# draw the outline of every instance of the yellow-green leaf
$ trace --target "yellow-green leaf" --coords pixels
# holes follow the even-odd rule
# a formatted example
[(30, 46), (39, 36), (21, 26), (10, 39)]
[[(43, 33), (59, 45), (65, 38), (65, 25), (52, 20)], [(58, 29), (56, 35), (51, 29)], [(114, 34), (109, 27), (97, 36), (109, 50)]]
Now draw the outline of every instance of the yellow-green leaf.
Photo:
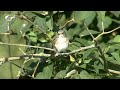
[(71, 62), (75, 62), (75, 60), (70, 54), (69, 57), (70, 55), (70, 60)]

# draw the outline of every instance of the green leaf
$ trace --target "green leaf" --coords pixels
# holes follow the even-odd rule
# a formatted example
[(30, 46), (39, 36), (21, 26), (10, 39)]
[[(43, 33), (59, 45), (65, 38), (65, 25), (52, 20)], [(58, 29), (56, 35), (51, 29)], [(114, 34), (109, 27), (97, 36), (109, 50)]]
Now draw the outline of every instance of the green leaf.
[(53, 68), (53, 64), (51, 64), (43, 68), (43, 71), (37, 74), (38, 75), (34, 78), (36, 79), (51, 79)]
[[(112, 23), (112, 19), (110, 17), (106, 16), (105, 16), (103, 21), (104, 29), (108, 28)], [(102, 21), (98, 16), (97, 19), (98, 17), (98, 22), (97, 26), (101, 31), (102, 29)]]
[(87, 71), (83, 70), (80, 72), (80, 78), (83, 79), (93, 79), (93, 75), (92, 77)]
[(63, 79), (66, 75), (66, 70), (60, 70), (62, 71), (58, 72), (54, 78), (55, 79)]
[(99, 69), (104, 69), (104, 67), (100, 60), (96, 60), (94, 63), (93, 67), (95, 68), (95, 72), (98, 73), (99, 73)]
[(101, 20), (104, 21), (106, 11), (97, 11), (98, 17), (100, 17)]
[(87, 58), (93, 50), (94, 49), (89, 49), (85, 51), (84, 50), (83, 59), (83, 60)]
[(110, 54), (113, 55), (113, 56), (118, 62), (120, 65), (120, 58), (119, 53), (114, 52)]
[[(86, 36), (91, 34), (87, 31), (87, 30), (83, 30), (79, 35), (81, 37)], [(93, 34), (92, 35), (101, 33), (95, 30), (91, 30), (89, 31)]]
[(83, 22), (81, 21), (85, 19), (93, 13), (93, 11), (75, 11), (74, 14), (74, 21), (80, 24)]
[(81, 79), (80, 75), (78, 74), (74, 74), (72, 77), (72, 79)]
[(110, 60), (108, 61), (114, 64), (119, 65), (120, 65), (120, 64), (117, 60), (116, 61), (114, 57), (107, 57), (107, 60)]
[[(80, 43), (84, 46), (88, 46), (89, 45), (88, 40), (79, 38), (76, 37), (75, 40)], [(79, 45), (79, 47), (80, 47), (80, 46)]]
[(28, 38), (29, 38), (31, 42), (37, 42), (37, 35), (33, 32), (32, 31), (28, 34)]
[(87, 59), (83, 61), (85, 62), (83, 63), (87, 63), (86, 64), (90, 62), (92, 59)]
[(39, 41), (45, 43), (43, 42), (47, 42), (46, 36), (42, 33), (38, 35), (38, 39)]
[(59, 27), (62, 27), (66, 22), (66, 15), (65, 14), (61, 14), (63, 15), (59, 18), (57, 23)]
[(68, 31), (68, 36), (70, 40), (72, 40), (74, 35), (79, 35), (82, 30), (79, 25), (78, 23), (74, 28), (70, 28)]
[(72, 51), (80, 48), (81, 44), (77, 42), (72, 42), (70, 46), (69, 44), (68, 50)]
[[(20, 68), (23, 63), (24, 60), (23, 59), (11, 61), (12, 62), (18, 65), (18, 66), (15, 65), (9, 62), (7, 62), (3, 63), (0, 67), (0, 79), (15, 79), (17, 75), (19, 70), (20, 70)], [(23, 52), (22, 54), (21, 49), (24, 53), (26, 51), (25, 47), (15, 46), (1, 45), (0, 46), (0, 52), (1, 50), (0, 54), (0, 58), (3, 57), (13, 57), (18, 56), (16, 57), (23, 55)], [(9, 43), (20, 44), (21, 44), (25, 45), (26, 43), (24, 39), (25, 38), (21, 38), (19, 39), (17, 35), (10, 35), (4, 36), (6, 35), (0, 35), (0, 38), (1, 42), (8, 43), (9, 40)], [(19, 65), (20, 67), (18, 67)]]
[(31, 20), (32, 20), (32, 18), (36, 16), (35, 14), (29, 11), (24, 11), (20, 13), (24, 15), (25, 15), (25, 16)]
[(26, 21), (16, 17), (13, 23), (10, 28), (14, 31), (13, 32), (18, 34), (19, 35), (19, 39), (25, 32), (32, 30), (30, 29), (31, 23), (29, 23)]
[(46, 32), (49, 37), (53, 37), (54, 33), (53, 31), (48, 31)]
[(120, 11), (110, 11), (112, 14), (118, 18), (119, 18), (120, 12)]
[(67, 78), (71, 77), (76, 74), (78, 73), (78, 71), (74, 69), (72, 70), (66, 74), (65, 78)]
[(39, 26), (38, 27), (42, 29), (42, 31), (46, 31), (45, 32), (49, 29), (48, 28), (46, 24), (46, 19), (41, 17), (39, 17), (37, 16), (34, 21), (35, 24)]
[(32, 31), (27, 35), (31, 37), (36, 37), (37, 35)]
[(53, 30), (53, 20), (52, 16), (46, 19), (46, 25), (48, 26), (49, 30)]
[(75, 62), (75, 60), (70, 54), (69, 57), (70, 55), (70, 60), (71, 62)]
[(91, 11), (91, 13), (89, 13), (89, 17), (85, 18), (85, 22), (88, 27), (92, 22), (94, 19), (96, 15), (95, 11)]
[(66, 69), (66, 73), (67, 73), (72, 70), (75, 66), (75, 62), (72, 62)]
[(6, 32), (10, 30), (10, 27), (13, 22), (15, 18), (13, 14), (2, 14), (0, 17), (0, 33), (2, 33)]
[(120, 35), (118, 35), (114, 38), (113, 42), (120, 42)]
[(44, 37), (42, 37), (38, 39), (40, 40), (38, 41), (45, 43), (43, 42), (47, 42), (47, 41)]
[[(0, 66), (0, 79), (15, 79), (17, 76), (18, 72), (20, 69), (20, 68), (14, 65), (9, 62), (7, 62), (3, 64)], [(7, 74), (6, 75), (6, 73), (7, 73)]]

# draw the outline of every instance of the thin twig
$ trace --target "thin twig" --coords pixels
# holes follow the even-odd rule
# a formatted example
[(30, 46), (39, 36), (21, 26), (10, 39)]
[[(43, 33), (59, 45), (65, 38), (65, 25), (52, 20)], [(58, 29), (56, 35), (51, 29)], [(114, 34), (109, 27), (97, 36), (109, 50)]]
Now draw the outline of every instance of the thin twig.
[(90, 34), (93, 40), (94, 40), (94, 37), (88, 28), (85, 22), (84, 25), (87, 30)]
[(44, 47), (34, 46), (29, 45), (17, 44), (13, 44), (0, 42), (0, 45), (4, 45), (17, 46), (26, 47), (39, 48), (48, 50), (53, 51), (55, 50), (53, 49)]
[(110, 31), (106, 32), (104, 32), (104, 34), (108, 34), (113, 32), (119, 29), (120, 29), (120, 26)]
[(95, 39), (96, 41), (100, 36), (104, 35), (105, 31), (103, 34), (103, 32), (99, 34)]
[(16, 77), (18, 80), (22, 72), (26, 62), (29, 60), (25, 59), (19, 71), (18, 72), (18, 73)]
[(25, 56), (26, 54), (20, 47), (19, 49)]
[(113, 69), (109, 69), (108, 68), (109, 72), (120, 75), (120, 71), (112, 70)]
[(74, 19), (70, 19), (72, 20), (66, 21), (68, 22), (64, 24), (60, 29), (62, 29), (68, 24), (73, 21), (74, 23)]
[[(23, 59), (30, 59), (32, 57), (34, 58), (32, 59), (37, 58), (46, 57), (50, 57), (51, 55), (52, 54), (48, 54), (40, 53), (41, 54), (37, 54), (23, 55), (15, 57), (10, 57), (6, 58), (8, 57), (4, 58), (6, 57), (1, 57), (0, 59), (1, 63), (3, 61), (11, 61)], [(77, 52), (81, 52), (80, 51), (88, 49), (93, 48), (96, 46), (94, 44), (89, 46), (84, 47), (80, 47), (79, 49), (71, 51), (72, 52), (66, 53), (59, 53), (59, 55), (69, 55), (73, 54)]]
[(101, 36), (105, 34), (108, 34), (113, 32), (119, 29), (120, 29), (120, 26), (110, 31), (99, 34), (95, 39), (96, 40)]
[(104, 24), (102, 20), (101, 25), (102, 23), (102, 30), (104, 34)]
[(41, 61), (39, 60), (38, 62), (32, 75), (32, 78), (34, 78), (35, 74), (39, 64)]
[(112, 21), (117, 23), (120, 24), (120, 21), (115, 19), (112, 19)]
[[(103, 58), (104, 64), (104, 69), (107, 73), (108, 72), (107, 63), (107, 61), (101, 48), (98, 42), (94, 37), (88, 28), (84, 22), (84, 24), (85, 26), (88, 32), (89, 32), (95, 43), (96, 49), (97, 47), (99, 52), (100, 52), (102, 60)], [(103, 31), (104, 34), (104, 27), (102, 27)]]
[(29, 22), (36, 27), (41, 31), (51, 40), (53, 40), (47, 35), (48, 34), (37, 25), (30, 20), (25, 16), (24, 15), (20, 15), (19, 17), (24, 19), (25, 20)]
[[(17, 78), (18, 80), (22, 72), (26, 62), (27, 62), (27, 60), (26, 58), (22, 65), (19, 71), (18, 72), (16, 79)], [(27, 54), (23, 51), (23, 50), (19, 48), (21, 52), (25, 55)]]
[(84, 47), (80, 47), (79, 49), (71, 51), (72, 52), (66, 53), (59, 53), (59, 55), (70, 55), (75, 53), (78, 52), (88, 49), (93, 48), (96, 46), (94, 44), (89, 46)]
[(12, 33), (0, 33), (2, 35), (10, 35)]
[(50, 57), (51, 55), (52, 54), (48, 54), (40, 53), (41, 54), (36, 54), (24, 55), (13, 57), (2, 57), (0, 58), (0, 62), (10, 61), (19, 60), (24, 59), (22, 60), (26, 59), (30, 59), (32, 56), (33, 60), (35, 58), (47, 57)]

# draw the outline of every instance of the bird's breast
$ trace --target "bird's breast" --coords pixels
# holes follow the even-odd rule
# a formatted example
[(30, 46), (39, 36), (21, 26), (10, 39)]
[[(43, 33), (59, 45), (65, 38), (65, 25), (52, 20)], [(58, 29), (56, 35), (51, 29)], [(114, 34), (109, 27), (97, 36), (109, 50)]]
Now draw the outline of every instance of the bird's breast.
[(59, 37), (56, 42), (55, 45), (55, 46), (59, 53), (60, 52), (65, 51), (67, 49), (68, 45), (68, 39), (66, 38), (61, 38)]

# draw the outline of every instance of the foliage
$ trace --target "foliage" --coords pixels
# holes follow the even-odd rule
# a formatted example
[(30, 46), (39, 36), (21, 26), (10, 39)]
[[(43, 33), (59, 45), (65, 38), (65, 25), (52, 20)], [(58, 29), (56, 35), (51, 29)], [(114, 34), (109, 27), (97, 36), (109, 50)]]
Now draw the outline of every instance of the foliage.
[[(120, 38), (119, 29), (112, 30), (119, 27), (120, 19), (119, 21), (120, 15), (120, 11), (64, 11), (8, 11), (1, 11), (0, 14), (0, 70), (0, 79), (11, 79), (20, 78), (28, 79), (26, 78), (32, 79), (30, 78), (39, 79), (102, 79), (106, 78), (111, 79), (111, 78), (115, 79), (120, 77), (120, 49)], [(59, 29), (64, 29), (69, 39), (69, 46), (66, 52), (71, 52), (79, 49), (82, 47), (86, 47), (94, 44), (96, 46), (91, 48), (83, 50), (67, 55), (60, 55), (56, 57), (51, 55), (47, 57), (44, 54), (48, 55), (54, 53), (54, 51), (45, 48), (52, 48), (52, 40), (55, 35)], [(7, 58), (19, 57), (24, 55), (31, 55), (30, 59), (22, 58), (11, 60)], [(39, 48), (29, 47), (30, 46), (42, 47), (44, 48)], [(37, 54), (39, 56), (36, 58), (33, 56)], [(6, 58), (6, 61), (2, 61), (2, 58)], [(10, 44), (17, 44), (15, 45), (8, 45)], [(106, 72), (105, 66), (108, 70)], [(40, 58), (39, 55), (43, 55)], [(105, 64), (105, 59), (106, 61), (107, 64)], [(27, 44), (28, 46), (23, 46)]]

